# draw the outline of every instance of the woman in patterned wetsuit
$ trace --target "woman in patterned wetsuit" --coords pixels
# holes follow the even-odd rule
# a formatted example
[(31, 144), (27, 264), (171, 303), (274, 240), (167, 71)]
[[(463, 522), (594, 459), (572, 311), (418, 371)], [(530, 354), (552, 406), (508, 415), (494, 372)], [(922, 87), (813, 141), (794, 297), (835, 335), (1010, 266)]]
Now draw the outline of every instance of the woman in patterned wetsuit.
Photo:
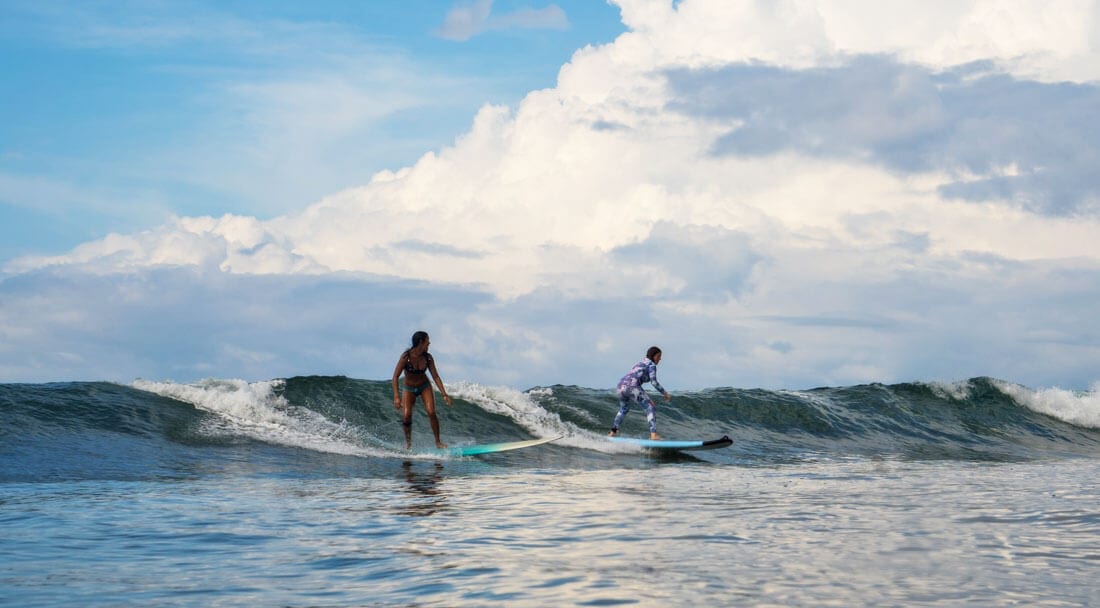
[(648, 349), (645, 359), (634, 365), (631, 369), (618, 383), (617, 392), (620, 403), (620, 408), (615, 418), (609, 436), (617, 436), (620, 424), (625, 416), (629, 411), (632, 403), (645, 408), (650, 431), (650, 438), (654, 440), (660, 440), (656, 430), (656, 421), (655, 406), (652, 400), (642, 388), (642, 384), (649, 382), (656, 389), (664, 395), (666, 402), (670, 402), (671, 396), (660, 384), (657, 379), (656, 368), (661, 359), (662, 353), (658, 347), (654, 346)]
[[(453, 402), (447, 393), (437, 371), (433, 357), (428, 351), (430, 340), (427, 332), (419, 331), (412, 336), (411, 348), (403, 352), (399, 358), (392, 377), (393, 399), (395, 409), (402, 412), (402, 422), (407, 450), (411, 448), (411, 437), (413, 410), (418, 397), (423, 400), (437, 448), (444, 448), (448, 446), (441, 442), (439, 423), (435, 409), (435, 398), (428, 375), (430, 373), (448, 406), (453, 407)], [(399, 396), (398, 380), (403, 371), (404, 377)]]

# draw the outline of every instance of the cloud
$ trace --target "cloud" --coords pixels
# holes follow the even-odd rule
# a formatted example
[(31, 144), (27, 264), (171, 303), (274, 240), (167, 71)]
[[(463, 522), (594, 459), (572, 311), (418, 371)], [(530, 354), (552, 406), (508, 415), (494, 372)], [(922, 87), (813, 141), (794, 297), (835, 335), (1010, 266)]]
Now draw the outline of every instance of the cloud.
[(569, 27), (568, 19), (564, 11), (554, 3), (542, 9), (524, 8), (500, 15), (491, 15), (493, 0), (476, 0), (471, 3), (456, 6), (449, 11), (442, 26), (436, 31), (436, 35), (442, 38), (455, 41), (465, 41), (489, 31), (495, 31), (517, 29), (548, 29), (563, 30)]
[[(305, 373), (329, 373), (386, 378), (412, 330), (439, 317), (458, 318), (488, 298), (473, 291), (377, 277), (328, 274), (321, 276), (230, 275), (197, 267), (163, 266), (104, 277), (86, 274), (76, 269), (58, 268), (23, 274), (0, 283), (4, 305), (0, 313), (0, 376), (28, 381), (71, 380), (193, 379), (211, 377), (273, 378)], [(430, 308), (420, 306), (425, 301), (433, 302)]]
[(757, 62), (788, 68), (805, 68), (835, 64), (850, 56), (887, 54), (910, 64), (939, 68), (989, 61), (1000, 71), (1040, 82), (1093, 81), (1100, 78), (1097, 42), (1100, 20), (1093, 0), (1062, 0), (1046, 3), (1029, 0), (937, 0), (923, 3), (877, 2), (872, 0), (762, 1), (697, 0), (679, 3), (645, 0), (619, 0), (624, 22), (633, 30), (619, 50), (646, 53), (649, 60), (695, 67), (736, 62)]
[(675, 70), (668, 72), (674, 109), (729, 126), (728, 132), (717, 138), (711, 151), (719, 155), (766, 156), (786, 151), (882, 164), (888, 169), (912, 173), (933, 171), (956, 172), (958, 179), (940, 186), (945, 196), (974, 200), (1009, 199), (1038, 212), (1070, 215), (1094, 208), (1100, 197), (1100, 178), (1094, 169), (1100, 162), (1100, 127), (1092, 122), (1100, 103), (1100, 88), (1094, 84), (1040, 84), (1003, 75), (973, 74), (971, 65), (938, 73), (878, 56), (857, 58), (841, 66), (798, 70), (744, 64), (717, 69)]
[[(633, 29), (608, 45), (582, 49), (562, 68), (557, 87), (533, 92), (514, 108), (485, 105), (455, 145), (422, 155), (417, 162), (270, 220), (234, 215), (182, 218), (147, 233), (113, 235), (60, 256), (15, 260), (0, 292), (21, 313), (4, 326), (35, 328), (18, 345), (48, 334), (57, 351), (86, 356), (95, 340), (64, 350), (65, 327), (92, 326), (96, 315), (118, 322), (121, 343), (139, 344), (144, 310), (182, 317), (187, 336), (211, 333), (213, 342), (167, 357), (193, 374), (207, 360), (214, 375), (299, 373), (344, 367), (324, 347), (345, 356), (368, 343), (383, 350), (361, 375), (388, 378), (396, 335), (427, 328), (440, 351), (455, 353), (449, 378), (525, 385), (563, 383), (607, 386), (648, 344), (660, 344), (667, 354), (662, 374), (670, 386), (805, 386), (991, 375), (1018, 382), (1088, 386), (1097, 379), (1099, 325), (1092, 310), (1100, 288), (1098, 180), (1088, 168), (1097, 158), (1097, 85), (1081, 70), (1074, 84), (1054, 79), (1087, 63), (1092, 47), (1064, 43), (1042, 21), (1020, 41), (1022, 22), (978, 19), (989, 6), (979, 3), (901, 9), (905, 19), (871, 9), (858, 25), (849, 11), (859, 3), (650, 2), (621, 0), (623, 20)], [(156, 283), (118, 316), (109, 306), (77, 311), (81, 288), (102, 298), (121, 297), (117, 287)], [(78, 318), (70, 325), (36, 321), (35, 294), (52, 291), (41, 319)], [(199, 299), (249, 304), (240, 314), (197, 306)], [(351, 316), (372, 319), (386, 330), (345, 332)], [(886, 25), (899, 30), (896, 38), (866, 33)], [(234, 358), (233, 352), (272, 353), (273, 358)], [(265, 337), (277, 325), (287, 346)], [(954, 46), (955, 56), (919, 43)]]
[[(550, 285), (513, 299), (499, 299), (477, 288), (353, 274), (293, 275), (230, 274), (193, 267), (149, 267), (105, 278), (63, 268), (27, 273), (0, 283), (5, 306), (0, 311), (0, 374), (20, 381), (90, 379), (129, 381), (134, 378), (186, 380), (211, 377), (258, 379), (315, 373), (386, 379), (413, 330), (428, 329), (445, 379), (525, 387), (561, 383), (607, 388), (651, 344), (660, 344), (668, 355), (661, 368), (667, 385), (678, 388), (725, 386), (805, 387), (879, 381), (968, 377), (994, 370), (1018, 382), (1070, 384), (1093, 375), (1097, 331), (1091, 324), (1100, 276), (1096, 268), (1010, 262), (988, 257), (943, 262), (943, 268), (899, 270), (896, 265), (882, 263), (883, 273), (868, 272), (866, 259), (854, 252), (829, 254), (831, 264), (852, 266), (853, 279), (807, 282), (806, 264), (823, 252), (812, 251), (759, 262), (752, 290), (737, 297), (699, 297), (689, 292), (642, 294), (627, 286), (568, 295)], [(724, 257), (718, 252), (702, 261), (699, 273)], [(1033, 310), (1058, 311), (1036, 319)]]

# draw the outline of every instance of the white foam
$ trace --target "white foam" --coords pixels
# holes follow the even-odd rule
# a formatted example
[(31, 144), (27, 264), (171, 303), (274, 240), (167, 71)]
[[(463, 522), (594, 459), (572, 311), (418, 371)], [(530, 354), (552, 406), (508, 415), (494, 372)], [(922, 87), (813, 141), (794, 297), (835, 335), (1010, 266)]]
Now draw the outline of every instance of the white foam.
[(345, 421), (335, 422), (316, 412), (291, 405), (281, 396), (276, 394), (276, 389), (282, 386), (283, 381), (277, 380), (251, 383), (241, 380), (208, 379), (192, 384), (147, 381), (138, 379), (131, 384), (135, 388), (188, 403), (201, 410), (218, 415), (221, 424), (206, 428), (205, 431), (213, 435), (243, 436), (263, 442), (335, 454), (378, 457), (407, 455), (370, 446), (363, 442), (364, 432)]
[(1078, 426), (1090, 428), (1100, 428), (1100, 382), (1095, 383), (1089, 391), (1074, 391), (1057, 388), (1049, 388), (1036, 390), (1010, 383), (998, 381), (995, 386), (1000, 390), (1028, 408)]
[(464, 382), (456, 382), (449, 385), (451, 395), (473, 403), (488, 412), (508, 417), (536, 437), (562, 436), (555, 444), (610, 453), (631, 453), (641, 451), (637, 446), (610, 442), (601, 434), (584, 429), (572, 423), (561, 420), (560, 416), (541, 407), (532, 396), (544, 399), (553, 397), (552, 388), (542, 388), (526, 393), (507, 387), (494, 387)]
[(949, 382), (932, 382), (926, 384), (933, 392), (937, 396), (941, 398), (962, 401), (968, 399), (973, 388), (973, 383), (969, 380)]

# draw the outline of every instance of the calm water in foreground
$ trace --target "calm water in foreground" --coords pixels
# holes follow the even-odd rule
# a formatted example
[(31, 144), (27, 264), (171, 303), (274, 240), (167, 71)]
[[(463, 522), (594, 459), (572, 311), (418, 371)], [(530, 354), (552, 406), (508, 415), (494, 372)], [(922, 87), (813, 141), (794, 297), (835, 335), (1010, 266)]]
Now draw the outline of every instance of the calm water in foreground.
[(467, 461), (375, 461), (363, 477), (343, 458), (329, 468), (330, 476), (295, 476), (254, 470), (210, 479), (150, 481), (90, 481), (0, 484), (0, 602), (13, 606), (218, 605), (235, 606), (480, 605), (806, 605), (1088, 605), (1097, 598), (1100, 557), (1100, 499), (1095, 484), (1100, 466), (1090, 459), (1000, 464), (861, 460), (750, 467), (647, 459), (619, 468), (588, 470), (521, 468), (524, 451)]

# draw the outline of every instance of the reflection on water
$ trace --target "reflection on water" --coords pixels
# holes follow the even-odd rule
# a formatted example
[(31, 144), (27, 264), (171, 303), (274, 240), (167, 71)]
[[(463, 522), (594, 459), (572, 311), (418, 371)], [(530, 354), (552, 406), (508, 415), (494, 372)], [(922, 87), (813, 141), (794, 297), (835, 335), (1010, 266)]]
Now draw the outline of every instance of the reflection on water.
[(402, 506), (400, 510), (403, 514), (420, 517), (430, 516), (448, 509), (448, 495), (441, 489), (440, 485), (444, 478), (443, 473), (443, 463), (438, 461), (430, 463), (418, 462), (407, 460), (402, 463), (402, 469), (405, 479), (408, 484), (408, 493), (412, 496), (412, 500)]
[(972, 606), (1096, 604), (1095, 573), (1100, 547), (1100, 486), (1082, 481), (1100, 477), (1100, 464), (1090, 460), (1003, 465), (856, 460), (764, 467), (723, 467), (650, 461), (650, 467), (608, 470), (510, 469), (485, 461), (387, 461), (368, 476), (222, 478), (205, 482), (0, 484), (0, 564), (0, 596), (16, 605), (117, 605), (192, 602), (198, 605), (392, 606), (739, 605), (927, 605)]

